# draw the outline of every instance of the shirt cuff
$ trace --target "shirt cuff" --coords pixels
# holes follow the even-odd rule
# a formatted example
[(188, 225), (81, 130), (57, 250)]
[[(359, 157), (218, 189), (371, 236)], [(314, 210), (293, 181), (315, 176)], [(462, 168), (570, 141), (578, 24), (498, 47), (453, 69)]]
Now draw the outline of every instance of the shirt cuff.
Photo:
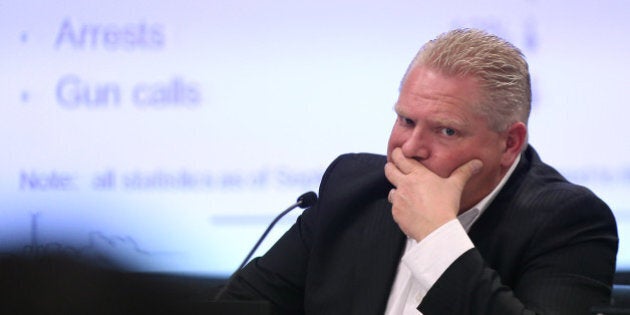
[(419, 242), (413, 241), (411, 248), (402, 258), (402, 261), (411, 272), (413, 277), (418, 284), (423, 297), (449, 266), (459, 257), (474, 246), (467, 234), (465, 230), (457, 219), (453, 219), (434, 231), (425, 238)]

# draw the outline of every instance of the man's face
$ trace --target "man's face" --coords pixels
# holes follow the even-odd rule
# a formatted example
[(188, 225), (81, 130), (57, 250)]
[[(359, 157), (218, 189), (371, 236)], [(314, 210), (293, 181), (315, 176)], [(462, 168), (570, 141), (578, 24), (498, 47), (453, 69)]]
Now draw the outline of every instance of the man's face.
[(480, 97), (480, 92), (475, 80), (471, 78), (448, 77), (430, 69), (416, 66), (408, 75), (402, 86), (395, 110), (398, 116), (391, 133), (388, 145), (388, 158), (390, 162), (393, 149), (400, 146), (405, 157), (419, 161), (431, 171), (442, 177), (447, 177), (458, 167), (475, 158), (479, 159), (484, 163), (481, 171), (472, 177), (466, 185), (462, 196), (460, 211), (464, 211), (475, 205), (495, 187), (509, 168), (513, 160), (505, 157), (506, 147), (506, 133), (501, 133), (491, 130), (488, 126), (487, 119), (474, 110), (473, 106)]

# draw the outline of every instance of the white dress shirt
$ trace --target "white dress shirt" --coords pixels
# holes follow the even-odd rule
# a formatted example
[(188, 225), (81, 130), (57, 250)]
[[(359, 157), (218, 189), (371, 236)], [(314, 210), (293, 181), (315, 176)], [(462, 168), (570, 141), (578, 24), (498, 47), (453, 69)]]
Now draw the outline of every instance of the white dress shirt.
[(458, 216), (456, 220), (450, 221), (434, 231), (425, 238), (418, 242), (408, 237), (405, 247), (389, 297), (385, 315), (423, 315), (416, 309), (428, 291), (448, 267), (459, 257), (474, 246), (467, 233), (474, 223), (496, 196), (512, 174), (520, 159), (519, 155), (503, 178), (493, 191), (472, 208)]

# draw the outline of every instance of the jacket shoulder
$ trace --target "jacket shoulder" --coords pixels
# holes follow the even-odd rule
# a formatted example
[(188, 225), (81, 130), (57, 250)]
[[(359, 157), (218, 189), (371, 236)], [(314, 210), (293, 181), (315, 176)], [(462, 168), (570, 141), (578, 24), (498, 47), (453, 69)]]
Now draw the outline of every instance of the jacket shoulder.
[(364, 177), (377, 177), (381, 176), (384, 177), (384, 168), (386, 161), (386, 156), (368, 153), (348, 153), (339, 156), (329, 165), (324, 174), (322, 179), (321, 186), (325, 186), (330, 181), (342, 180), (347, 181)]

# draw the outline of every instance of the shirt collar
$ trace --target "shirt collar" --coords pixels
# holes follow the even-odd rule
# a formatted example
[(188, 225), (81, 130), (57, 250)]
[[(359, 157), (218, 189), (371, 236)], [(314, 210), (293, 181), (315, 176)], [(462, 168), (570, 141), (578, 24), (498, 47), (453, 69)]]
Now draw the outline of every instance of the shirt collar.
[(508, 171), (501, 180), (498, 185), (494, 188), (492, 192), (485, 197), (478, 203), (473, 207), (458, 216), (460, 223), (468, 233), (473, 224), (479, 217), (483, 213), (498, 194), (514, 171), (519, 162), (522, 156), (519, 154), (516, 159), (513, 163)]

